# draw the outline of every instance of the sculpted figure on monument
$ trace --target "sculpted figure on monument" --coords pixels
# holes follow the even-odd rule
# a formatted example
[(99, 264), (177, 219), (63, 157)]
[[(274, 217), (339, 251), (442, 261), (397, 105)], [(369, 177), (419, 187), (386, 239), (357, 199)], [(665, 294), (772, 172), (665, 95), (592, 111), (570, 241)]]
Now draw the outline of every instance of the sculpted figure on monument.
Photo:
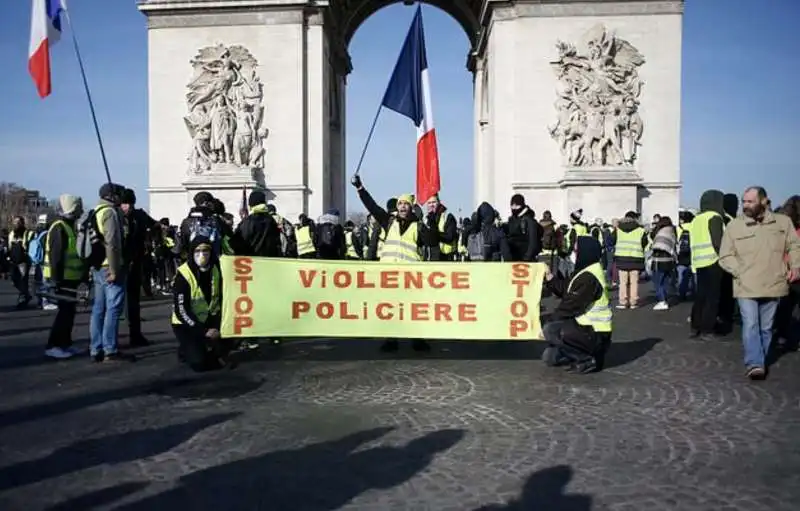
[(211, 170), (220, 165), (232, 165), (243, 168), (264, 168), (264, 140), (269, 132), (263, 125), (263, 85), (256, 73), (257, 62), (247, 49), (241, 46), (227, 46), (221, 45), (203, 48), (191, 62), (194, 69), (194, 75), (188, 86), (186, 98), (189, 113), (184, 119), (193, 142), (189, 156), (189, 172), (197, 174)]
[(558, 79), (556, 107), (558, 113), (557, 124), (548, 128), (551, 136), (557, 141), (566, 166), (575, 167), (632, 166), (636, 159), (644, 125), (638, 111), (638, 100), (643, 85), (637, 70), (645, 61), (641, 53), (628, 42), (615, 36), (602, 25), (597, 25), (585, 34), (583, 45), (584, 51), (580, 52), (574, 44), (558, 41), (556, 47), (559, 53), (559, 59), (551, 63)]

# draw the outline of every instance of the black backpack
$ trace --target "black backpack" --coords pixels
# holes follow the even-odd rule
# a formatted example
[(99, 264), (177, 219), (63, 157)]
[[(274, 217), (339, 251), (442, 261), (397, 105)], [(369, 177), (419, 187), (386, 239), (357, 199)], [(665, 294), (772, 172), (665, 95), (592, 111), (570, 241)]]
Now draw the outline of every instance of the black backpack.
[(691, 253), (690, 244), (690, 234), (688, 229), (682, 232), (678, 241), (678, 258), (689, 258)]
[(334, 225), (330, 223), (324, 223), (319, 225), (319, 234), (317, 240), (318, 247), (333, 248), (335, 238)]
[(105, 252), (104, 237), (100, 233), (96, 217), (96, 210), (92, 209), (84, 212), (77, 222), (76, 243), (79, 257), (89, 266), (93, 268), (99, 267), (105, 257)]

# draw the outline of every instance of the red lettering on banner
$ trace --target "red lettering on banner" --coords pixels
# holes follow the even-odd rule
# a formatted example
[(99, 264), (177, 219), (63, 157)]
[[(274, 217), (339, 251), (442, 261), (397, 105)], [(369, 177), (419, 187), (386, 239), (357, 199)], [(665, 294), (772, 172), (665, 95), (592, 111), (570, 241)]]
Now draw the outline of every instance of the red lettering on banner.
[(518, 299), (511, 303), (510, 308), (510, 314), (514, 319), (509, 319), (509, 333), (510, 337), (514, 338), (518, 337), (521, 333), (527, 332), (529, 328), (529, 322), (527, 321), (529, 310), (528, 302), (524, 300), (524, 292), (526, 287), (530, 285), (530, 265), (523, 263), (516, 263), (512, 265), (512, 276), (511, 283), (515, 288), (515, 297)]
[(399, 271), (385, 271), (381, 273), (381, 279), (380, 281), (382, 289), (398, 289), (398, 280)]
[(512, 265), (512, 276), (517, 279), (526, 279), (530, 276), (529, 269), (530, 268), (529, 264), (521, 263), (516, 263)]
[[(381, 320), (391, 320), (394, 316), (391, 311), (392, 305), (388, 303), (379, 303), (376, 307), (376, 317)], [(385, 312), (387, 308), (390, 312)]]
[(304, 288), (310, 288), (314, 282), (314, 278), (315, 278), (317, 274), (317, 270), (304, 270), (300, 269), (299, 273), (301, 284)]
[(241, 335), (245, 330), (253, 327), (253, 322), (252, 313), (254, 308), (254, 304), (252, 300), (248, 295), (249, 291), (249, 282), (253, 280), (252, 272), (253, 270), (253, 262), (252, 258), (246, 257), (236, 257), (233, 262), (233, 266), (235, 275), (234, 280), (240, 283), (240, 295), (234, 300), (234, 310), (235, 314), (233, 324), (235, 335)]
[(511, 282), (516, 288), (516, 297), (521, 299), (524, 295), (524, 288), (530, 284), (528, 281), (520, 280), (512, 280)]
[(510, 320), (509, 323), (509, 333), (510, 337), (515, 338), (519, 336), (519, 334), (526, 332), (528, 329), (528, 322), (521, 320)]
[(310, 303), (305, 301), (296, 301), (292, 303), (292, 319), (298, 319), (301, 315), (310, 311), (311, 307)]
[(339, 305), (340, 314), (340, 318), (346, 320), (355, 320), (359, 319), (358, 315), (350, 312), (349, 308), (349, 304), (346, 302), (340, 302)]
[(447, 286), (444, 280), (447, 276), (442, 272), (438, 271), (434, 271), (429, 274), (428, 278), (429, 286), (434, 289), (441, 289)]
[(375, 288), (375, 283), (371, 282), (366, 279), (366, 272), (360, 270), (357, 274), (356, 283), (356, 287), (360, 289), (370, 289)]
[(429, 321), (429, 311), (430, 305), (427, 303), (412, 303), (411, 306), (410, 317), (411, 321)]
[(452, 321), (451, 311), (452, 309), (451, 305), (446, 303), (436, 303), (434, 306), (434, 315), (435, 321)]
[(458, 305), (458, 322), (478, 322), (477, 313), (477, 304), (469, 304), (463, 303)]
[(341, 270), (343, 271), (337, 271), (334, 273), (333, 280), (334, 286), (341, 289), (350, 287), (352, 283), (352, 275), (347, 271)]
[(527, 302), (523, 300), (517, 300), (511, 303), (510, 311), (513, 317), (518, 318), (527, 318), (529, 309)]
[(452, 288), (455, 289), (464, 289), (462, 290), (470, 289), (470, 276), (469, 272), (456, 271), (452, 275)]
[(316, 307), (316, 313), (319, 318), (324, 319), (329, 319), (334, 315), (335, 309), (332, 303), (328, 302), (320, 302)]

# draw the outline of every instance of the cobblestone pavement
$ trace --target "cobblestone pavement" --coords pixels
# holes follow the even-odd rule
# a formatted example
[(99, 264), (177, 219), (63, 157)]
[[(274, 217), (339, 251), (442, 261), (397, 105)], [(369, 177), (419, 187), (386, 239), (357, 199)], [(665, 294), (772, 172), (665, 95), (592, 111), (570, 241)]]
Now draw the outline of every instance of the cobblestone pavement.
[[(733, 339), (711, 343), (687, 340), (686, 304), (661, 313), (643, 309), (617, 313), (614, 345), (607, 371), (582, 377), (543, 367), (538, 360), (541, 343), (437, 343), (431, 355), (379, 355), (375, 341), (302, 342), (264, 351), (235, 370), (197, 377), (177, 365), (168, 326), (166, 302), (143, 302), (145, 332), (156, 344), (136, 351), (142, 356), (135, 365), (95, 365), (85, 358), (60, 362), (46, 361), (41, 354), (53, 313), (11, 310), (10, 286), (0, 281), (0, 510), (174, 509), (211, 510), (462, 510), (619, 511), (796, 509), (800, 493), (800, 357), (789, 355), (778, 361), (769, 380), (753, 384), (743, 378), (740, 344)], [(86, 346), (88, 315), (79, 316), (75, 337)]]

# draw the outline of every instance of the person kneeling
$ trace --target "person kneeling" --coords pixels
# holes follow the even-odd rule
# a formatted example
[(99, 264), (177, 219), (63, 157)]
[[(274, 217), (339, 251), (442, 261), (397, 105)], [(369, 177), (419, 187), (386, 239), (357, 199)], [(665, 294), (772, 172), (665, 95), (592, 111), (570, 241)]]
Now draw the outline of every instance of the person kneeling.
[(227, 358), (231, 348), (231, 343), (221, 338), (220, 331), (222, 290), (221, 273), (212, 255), (211, 241), (207, 238), (200, 236), (191, 241), (188, 261), (179, 267), (173, 285), (173, 305), (172, 324), (174, 333), (179, 343), (179, 358), (197, 372), (219, 369), (227, 365)]
[(583, 374), (601, 370), (604, 363), (605, 354), (611, 342), (612, 324), (612, 316), (605, 273), (600, 263), (602, 252), (599, 243), (593, 237), (579, 236), (576, 243), (577, 254), (573, 277), (569, 281), (555, 276), (548, 270), (546, 277), (546, 287), (562, 300), (554, 312), (551, 321), (544, 326), (543, 333), (548, 345), (541, 357), (548, 366), (568, 366), (571, 371)]

